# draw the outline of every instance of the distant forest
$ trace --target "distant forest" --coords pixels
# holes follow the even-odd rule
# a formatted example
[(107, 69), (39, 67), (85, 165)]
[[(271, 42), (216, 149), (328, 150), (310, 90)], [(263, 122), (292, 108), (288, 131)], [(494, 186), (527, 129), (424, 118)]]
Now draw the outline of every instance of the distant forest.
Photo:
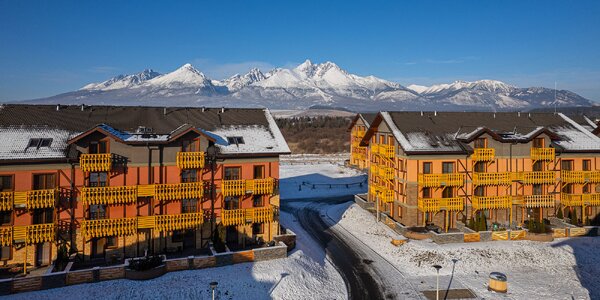
[(293, 154), (325, 154), (332, 153), (349, 152), (350, 142), (350, 135), (348, 128), (352, 119), (346, 117), (342, 117), (321, 116), (319, 117), (303, 117), (275, 119)]

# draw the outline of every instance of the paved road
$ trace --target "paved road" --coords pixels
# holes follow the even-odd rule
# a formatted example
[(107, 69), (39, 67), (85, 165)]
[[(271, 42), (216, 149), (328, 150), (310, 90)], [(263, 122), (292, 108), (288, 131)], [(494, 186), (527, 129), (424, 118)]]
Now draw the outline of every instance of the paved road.
[(301, 225), (325, 250), (328, 256), (339, 271), (345, 282), (350, 299), (417, 299), (422, 297), (414, 288), (399, 270), (366, 245), (340, 226), (332, 226), (337, 222), (326, 215), (327, 207), (352, 200), (352, 197), (337, 198), (315, 199), (300, 205), (292, 205), (281, 207), (286, 211), (293, 213)]

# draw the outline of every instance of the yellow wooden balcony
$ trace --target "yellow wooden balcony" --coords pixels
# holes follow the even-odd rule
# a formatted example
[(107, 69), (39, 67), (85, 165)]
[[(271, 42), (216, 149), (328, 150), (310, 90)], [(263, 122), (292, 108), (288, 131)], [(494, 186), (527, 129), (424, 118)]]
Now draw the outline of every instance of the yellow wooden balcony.
[(269, 194), (273, 194), (275, 190), (275, 180), (272, 178), (266, 178), (264, 179), (238, 180), (224, 180), (222, 183), (222, 187), (221, 191), (224, 197), (231, 196), (239, 196), (244, 195), (250, 193), (257, 195)]
[(13, 209), (14, 203), (13, 205), (14, 197), (14, 193), (12, 192), (0, 192), (0, 211), (9, 211)]
[(392, 180), (395, 178), (394, 173), (394, 168), (389, 167), (385, 166), (379, 166), (377, 169), (378, 175), (383, 179), (388, 180)]
[(516, 197), (516, 203), (529, 208), (549, 208), (555, 206), (555, 195), (527, 195), (525, 196), (520, 196)]
[(123, 204), (132, 203), (137, 201), (137, 186), (115, 186), (113, 187), (83, 187), (81, 191), (81, 199), (85, 205), (113, 204)]
[(205, 162), (205, 152), (177, 152), (177, 166), (181, 169), (200, 169), (204, 168)]
[(442, 174), (418, 174), (418, 184), (423, 187), (430, 187), (451, 186), (463, 186), (465, 179), (465, 174), (459, 173), (446, 173)]
[(80, 159), (80, 169), (85, 172), (107, 172), (111, 171), (112, 167), (112, 155), (109, 153), (105, 153), (101, 154), (81, 154)]
[(221, 221), (223, 226), (242, 225), (249, 223), (260, 223), (271, 222), (274, 220), (274, 216), (275, 208), (270, 206), (265, 207), (243, 209), (227, 210), (222, 210), (221, 215)]
[(526, 172), (516, 172), (512, 173), (513, 179), (514, 180), (522, 182), (524, 184), (554, 184), (556, 181), (556, 173), (553, 171), (528, 171)]
[(154, 198), (160, 201), (165, 201), (185, 199), (202, 198), (204, 191), (204, 186), (203, 182), (191, 182), (189, 183), (165, 184), (158, 184), (154, 185)]
[(136, 233), (137, 229), (137, 223), (135, 217), (128, 218), (107, 219), (89, 220), (85, 220), (81, 221), (81, 231), (83, 235), (87, 238), (99, 237), (114, 236), (123, 236), (132, 235)]
[(471, 200), (471, 205), (474, 210), (481, 210), (502, 209), (507, 209), (511, 207), (512, 203), (511, 196), (473, 196)]
[(537, 161), (541, 160), (544, 161), (551, 161), (555, 159), (555, 149), (553, 148), (531, 148), (530, 152), (530, 156), (532, 160)]
[(51, 242), (55, 241), (56, 237), (55, 232), (55, 225), (52, 223), (45, 224), (41, 224), (21, 226), (14, 226), (13, 233), (13, 238), (15, 242), (24, 242), (29, 245), (29, 244), (33, 244), (47, 242)]
[(512, 183), (511, 172), (499, 172), (497, 173), (473, 173), (472, 181), (473, 185), (480, 186), (505, 185), (509, 185)]
[(574, 171), (562, 170), (561, 173), (561, 181), (564, 183), (577, 183), (581, 184), (586, 183), (600, 183), (600, 171)]
[[(26, 205), (28, 209), (33, 209), (54, 207), (55, 205), (58, 194), (58, 189), (45, 189), (43, 190), (34, 190), (28, 191), (23, 193), (26, 198)], [(17, 192), (15, 194), (15, 202), (16, 204), (19, 200), (21, 193)]]
[(5, 247), (11, 246), (13, 243), (13, 227), (11, 226), (0, 226), (0, 246)]
[(564, 205), (572, 207), (577, 206), (600, 206), (600, 194), (564, 194), (563, 192), (560, 203)]
[(423, 212), (436, 212), (444, 210), (447, 211), (459, 211), (463, 210), (464, 206), (464, 197), (454, 197), (452, 198), (418, 198), (418, 209)]
[(471, 157), (473, 161), (493, 161), (495, 157), (495, 149), (493, 148), (475, 148), (473, 153)]
[(155, 224), (155, 229), (164, 232), (178, 230), (189, 229), (193, 229), (197, 228), (203, 224), (204, 220), (204, 216), (203, 212), (197, 212), (195, 213), (187, 213), (172, 215), (156, 215), (155, 218), (156, 226)]
[(393, 159), (395, 155), (394, 150), (394, 146), (390, 145), (382, 144), (372, 144), (371, 151), (371, 153), (390, 159)]

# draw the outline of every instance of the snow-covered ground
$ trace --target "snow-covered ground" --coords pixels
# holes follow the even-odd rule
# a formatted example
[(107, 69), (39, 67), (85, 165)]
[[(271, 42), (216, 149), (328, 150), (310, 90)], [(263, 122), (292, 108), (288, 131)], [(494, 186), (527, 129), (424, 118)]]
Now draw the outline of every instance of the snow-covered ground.
[[(392, 237), (397, 238), (397, 234), (382, 223), (376, 223), (374, 216), (354, 204), (347, 203), (331, 207), (326, 214), (338, 221), (336, 226), (341, 226), (375, 250), (402, 271), (417, 286), (429, 285), (429, 289), (433, 288), (431, 283), (435, 284), (435, 270), (431, 266), (438, 263), (443, 266), (440, 272), (445, 278), (446, 283), (452, 274), (453, 264), (452, 259), (459, 259), (455, 266), (452, 288), (463, 287), (471, 288), (481, 298), (540, 299), (597, 299), (600, 295), (600, 256), (597, 251), (600, 247), (600, 238), (590, 237), (567, 239), (559, 239), (551, 243), (527, 241), (484, 242), (480, 243), (437, 245), (429, 240), (417, 241), (412, 240), (397, 248), (390, 243)], [(501, 272), (507, 275), (509, 289), (506, 295), (494, 293), (487, 290), (489, 272)]]
[(367, 190), (367, 176), (362, 172), (344, 166), (344, 161), (348, 156), (335, 154), (333, 155), (302, 155), (290, 156), (282, 159), (280, 174), (280, 190), (282, 202), (289, 199), (301, 199), (353, 195), (359, 193), (365, 193)]

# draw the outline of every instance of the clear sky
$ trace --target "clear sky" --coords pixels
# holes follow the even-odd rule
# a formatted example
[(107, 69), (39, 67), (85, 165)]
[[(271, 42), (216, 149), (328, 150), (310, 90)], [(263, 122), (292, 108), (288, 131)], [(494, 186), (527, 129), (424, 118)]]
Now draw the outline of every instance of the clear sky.
[(545, 86), (571, 90), (593, 100), (600, 101), (600, 1), (312, 1), (90, 1), (50, 1), (0, 0), (0, 102), (49, 96), (77, 89), (89, 82), (101, 81), (119, 74), (131, 74), (149, 67), (164, 74), (188, 62), (216, 80), (257, 67), (265, 71), (274, 66), (291, 66), (309, 58), (314, 62), (333, 61), (350, 72), (362, 75), (373, 75), (406, 85), (417, 84), (427, 85), (458, 80), (495, 79), (519, 86)]

